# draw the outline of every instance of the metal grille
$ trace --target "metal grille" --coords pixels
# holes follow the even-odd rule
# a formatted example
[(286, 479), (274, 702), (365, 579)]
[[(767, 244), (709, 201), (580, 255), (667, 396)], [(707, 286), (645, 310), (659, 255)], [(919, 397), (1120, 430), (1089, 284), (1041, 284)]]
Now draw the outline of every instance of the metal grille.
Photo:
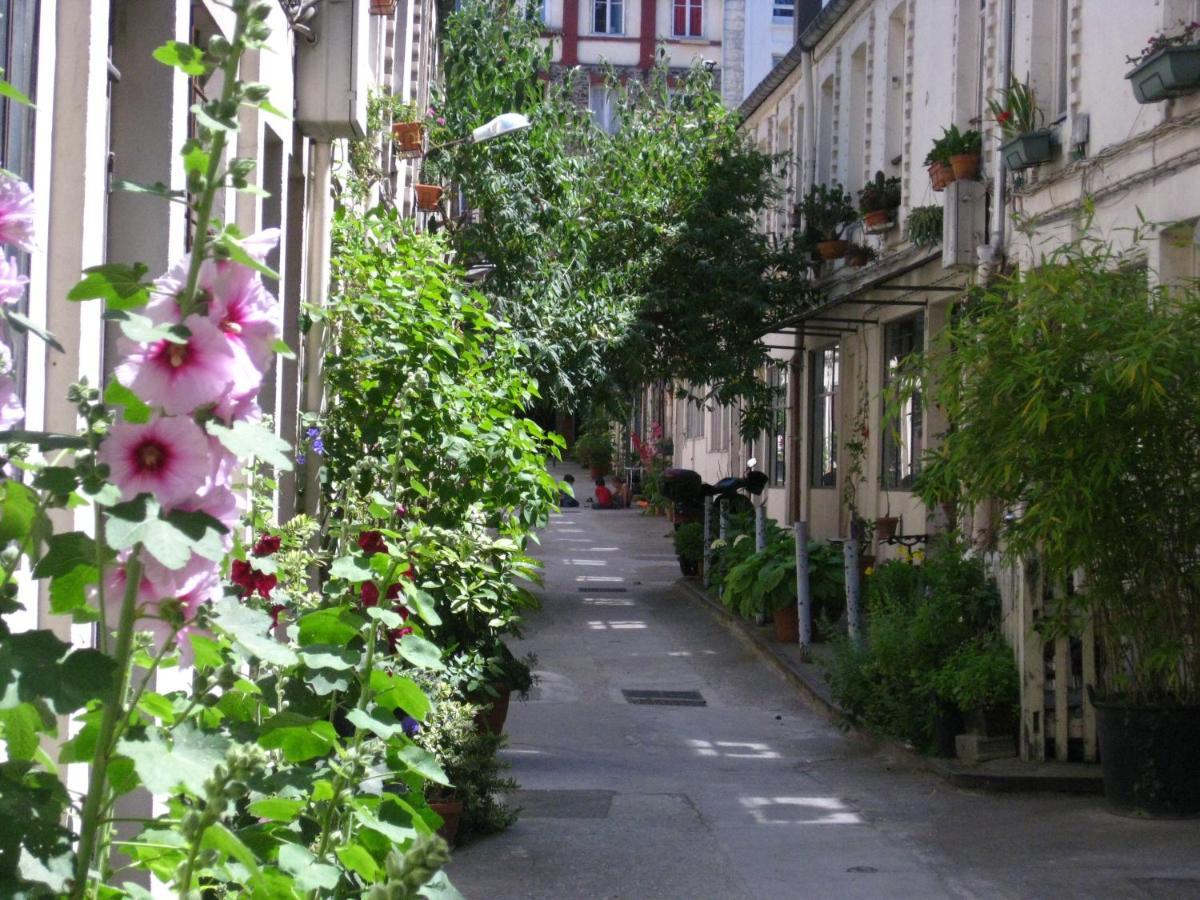
[(623, 593), (627, 592), (627, 589), (623, 587), (579, 587), (577, 591), (584, 593)]
[(706, 701), (698, 691), (629, 690), (621, 691), (629, 704), (648, 705), (695, 706), (707, 706)]

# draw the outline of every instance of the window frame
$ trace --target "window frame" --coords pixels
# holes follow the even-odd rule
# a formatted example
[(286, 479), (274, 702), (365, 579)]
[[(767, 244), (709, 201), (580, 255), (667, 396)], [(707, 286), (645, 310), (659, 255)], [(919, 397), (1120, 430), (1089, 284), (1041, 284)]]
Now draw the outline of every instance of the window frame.
[[(592, 27), (591, 33), (597, 35), (625, 35), (625, 19), (624, 14), (625, 0), (593, 0), (591, 21)], [(602, 14), (605, 28), (599, 30), (596, 26)]]
[[(880, 412), (881, 468), (881, 484), (886, 491), (911, 491), (915, 480), (921, 470), (921, 456), (924, 450), (924, 419), (923, 396), (916, 391), (908, 401), (907, 410), (901, 413), (903, 421), (896, 425), (883, 408)], [(910, 367), (912, 359), (924, 353), (924, 339), (925, 317), (922, 311), (912, 315), (885, 323), (882, 336), (883, 381), (884, 395), (902, 371)]]
[[(772, 0), (772, 24), (793, 24), (795, 16), (795, 0)], [(781, 12), (781, 10), (786, 10), (786, 12)]]
[[(809, 486), (813, 489), (833, 489), (837, 487), (838, 469), (838, 394), (841, 376), (841, 348), (838, 342), (810, 351), (810, 396), (809, 465), (810, 469)], [(831, 357), (832, 364), (827, 370), (827, 360)], [(824, 465), (827, 456), (829, 465)], [(828, 380), (826, 374), (832, 374)]]
[(764, 436), (764, 454), (769, 452), (771, 456), (760, 461), (768, 475), (768, 482), (771, 487), (785, 486), (787, 478), (787, 447), (789, 368), (787, 362), (777, 362), (767, 368), (767, 384), (773, 391), (771, 403), (770, 421)]
[[(705, 0), (672, 0), (671, 17), (672, 37), (683, 39), (702, 39), (705, 34)], [(683, 31), (678, 29), (679, 16), (682, 11), (685, 27)], [(699, 27), (693, 32), (692, 27), (697, 16), (699, 17)]]

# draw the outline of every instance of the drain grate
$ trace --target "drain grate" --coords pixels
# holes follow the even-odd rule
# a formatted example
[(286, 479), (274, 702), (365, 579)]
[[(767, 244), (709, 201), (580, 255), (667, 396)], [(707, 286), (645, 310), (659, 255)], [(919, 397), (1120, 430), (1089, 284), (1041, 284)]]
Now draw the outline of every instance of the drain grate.
[(621, 690), (628, 703), (642, 705), (699, 706), (707, 706), (706, 701), (698, 691), (629, 690)]
[(627, 592), (627, 588), (621, 587), (579, 587), (577, 591), (584, 593), (623, 593)]

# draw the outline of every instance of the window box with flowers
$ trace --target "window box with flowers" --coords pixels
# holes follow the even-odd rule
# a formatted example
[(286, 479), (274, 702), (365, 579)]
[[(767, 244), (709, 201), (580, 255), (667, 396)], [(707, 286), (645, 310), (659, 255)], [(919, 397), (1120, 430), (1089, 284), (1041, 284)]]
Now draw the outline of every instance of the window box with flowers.
[(1000, 128), (1005, 141), (999, 148), (1008, 170), (1019, 171), (1039, 165), (1051, 159), (1053, 155), (1054, 144), (1051, 130), (1044, 128), (1044, 116), (1037, 107), (1035, 91), (1029, 85), (1018, 81), (1014, 78), (1009, 87), (1001, 91), (1001, 99), (988, 99), (989, 110)]
[(1184, 24), (1179, 34), (1173, 35), (1159, 34), (1152, 37), (1139, 55), (1127, 57), (1127, 62), (1135, 66), (1126, 76), (1131, 83), (1136, 100), (1142, 104), (1155, 103), (1200, 89), (1200, 20)]

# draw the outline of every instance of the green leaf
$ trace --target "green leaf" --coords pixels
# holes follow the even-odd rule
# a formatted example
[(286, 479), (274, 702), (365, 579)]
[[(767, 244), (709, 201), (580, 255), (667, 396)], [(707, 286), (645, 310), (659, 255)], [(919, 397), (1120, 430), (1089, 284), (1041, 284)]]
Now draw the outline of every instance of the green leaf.
[(279, 868), (293, 876), (296, 886), (302, 891), (309, 892), (332, 891), (337, 885), (340, 879), (339, 869), (331, 865), (316, 862), (315, 856), (306, 848), (298, 844), (285, 843), (280, 846), (278, 857)]
[(288, 443), (260, 424), (244, 421), (235, 422), (232, 428), (227, 428), (214, 421), (210, 421), (206, 427), (208, 432), (219, 440), (231, 452), (241, 459), (257, 458), (277, 469), (290, 472), (293, 464), (287, 455), (292, 450)]
[(213, 621), (232, 641), (235, 648), (245, 656), (278, 666), (292, 666), (298, 662), (299, 658), (294, 650), (277, 640), (271, 635), (272, 621), (268, 614), (247, 606), (230, 597), (224, 597), (214, 605)]
[(7, 80), (0, 79), (0, 95), (32, 109), (36, 109), (36, 107), (29, 97), (18, 89)]
[(104, 319), (118, 322), (124, 336), (135, 343), (144, 344), (152, 344), (163, 341), (179, 344), (186, 344), (190, 334), (183, 325), (158, 324), (148, 317), (111, 306), (104, 313)]
[(371, 607), (366, 610), (366, 613), (369, 618), (380, 623), (385, 627), (391, 629), (400, 628), (403, 624), (404, 620), (400, 614), (392, 610), (378, 607)]
[(390, 722), (386, 722), (373, 717), (363, 710), (356, 708), (347, 713), (346, 719), (357, 728), (368, 731), (386, 741), (403, 731), (401, 724), (394, 719)]
[(292, 360), (296, 359), (296, 355), (284, 340), (278, 339), (272, 344), (272, 352), (281, 356), (288, 360)]
[(163, 517), (157, 501), (144, 493), (133, 500), (110, 507), (107, 525), (108, 545), (118, 551), (131, 548), (140, 543), (153, 556), (167, 568), (179, 569), (186, 565), (194, 553), (213, 561), (223, 560), (225, 552), (222, 536), (229, 530), (216, 519), (203, 512), (174, 511)]
[(428, 900), (465, 900), (462, 894), (451, 883), (445, 871), (439, 871), (424, 885), (419, 889), (419, 895)]
[(144, 424), (150, 420), (151, 408), (146, 404), (131, 390), (113, 379), (108, 384), (104, 393), (104, 402), (110, 406), (123, 406), (123, 419), (128, 422), (138, 424)]
[(249, 803), (248, 809), (251, 814), (258, 817), (283, 822), (292, 822), (307, 805), (303, 800), (280, 797), (267, 797)]
[(0, 313), (16, 331), (23, 333), (32, 333), (44, 341), (47, 345), (60, 352), (65, 352), (64, 348), (48, 331), (8, 306), (0, 305)]
[(410, 743), (400, 748), (398, 755), (399, 759), (411, 770), (428, 780), (448, 787), (450, 782), (435, 756), (417, 745)]
[(425, 693), (412, 679), (402, 676), (389, 674), (376, 668), (371, 674), (370, 683), (376, 703), (383, 708), (391, 710), (401, 709), (415, 719), (423, 721), (430, 712), (431, 704)]
[(44, 730), (42, 719), (35, 707), (29, 703), (23, 703), (9, 709), (0, 710), (0, 723), (8, 757), (17, 760), (33, 760), (39, 746), (38, 732)]
[(201, 839), (201, 848), (218, 851), (236, 860), (248, 869), (254, 878), (262, 877), (256, 856), (238, 837), (223, 824), (218, 821), (209, 826), (205, 831)]
[(146, 789), (157, 796), (168, 795), (181, 788), (198, 797), (205, 797), (204, 784), (212, 775), (217, 765), (223, 762), (230, 745), (229, 739), (220, 735), (204, 733), (186, 721), (169, 733), (171, 739), (169, 743), (165, 736), (167, 732), (157, 728), (148, 728), (143, 739), (122, 738), (118, 743), (117, 752), (133, 761), (137, 773)]
[(38, 499), (33, 490), (19, 482), (11, 479), (0, 482), (0, 542), (24, 539), (30, 532), (38, 513)]
[(369, 562), (364, 558), (357, 556), (343, 556), (334, 560), (330, 568), (330, 575), (335, 578), (340, 578), (355, 583), (366, 581), (373, 577)]
[(138, 193), (156, 196), (173, 201), (186, 199), (186, 191), (173, 189), (160, 181), (149, 185), (121, 179), (114, 179), (112, 183), (112, 189), (134, 193)]
[(315, 611), (301, 616), (299, 620), (299, 641), (302, 646), (325, 645), (342, 645), (359, 636), (365, 624), (364, 620), (345, 607), (339, 607)]
[(205, 60), (203, 50), (187, 43), (171, 40), (154, 50), (152, 54), (153, 58), (165, 65), (177, 68), (189, 76), (199, 76), (207, 74), (212, 66)]
[(111, 550), (105, 549), (103, 553), (99, 553), (95, 541), (88, 535), (82, 532), (67, 532), (53, 535), (49, 538), (46, 552), (34, 567), (33, 573), (36, 578), (51, 578), (70, 573), (80, 566), (94, 569), (98, 559), (108, 561), (116, 557)]
[(437, 671), (444, 670), (445, 666), (441, 659), (441, 652), (438, 647), (429, 641), (414, 634), (402, 636), (397, 646), (397, 652), (405, 659), (417, 667)]
[(151, 285), (141, 280), (148, 270), (145, 265), (138, 263), (131, 266), (115, 263), (90, 267), (84, 270), (87, 276), (69, 291), (67, 298), (73, 301), (103, 299), (110, 309), (129, 310), (144, 306), (150, 298)]
[(257, 271), (264, 276), (277, 281), (281, 277), (278, 273), (248, 253), (237, 238), (227, 232), (216, 237), (216, 243), (225, 250), (234, 261)]
[(337, 744), (336, 733), (329, 722), (291, 712), (283, 711), (264, 722), (258, 742), (265, 749), (280, 749), (288, 762), (295, 763), (327, 755)]
[(28, 443), (47, 450), (84, 448), (88, 446), (87, 438), (75, 435), (68, 435), (18, 429), (11, 429), (7, 431), (0, 432), (0, 444), (13, 443)]
[(419, 588), (407, 579), (402, 579), (402, 583), (407, 606), (416, 613), (424, 621), (431, 626), (435, 627), (440, 625), (442, 621), (436, 610), (433, 600), (428, 593)]
[(79, 485), (78, 476), (73, 468), (64, 466), (46, 466), (36, 472), (32, 484), (35, 489), (58, 495), (67, 495), (75, 491)]
[(57, 714), (68, 714), (82, 707), (92, 699), (109, 700), (114, 689), (115, 660), (99, 651), (89, 648), (74, 650), (47, 629), (9, 634), (0, 643), (0, 709), (12, 708), (23, 702), (49, 701)]
[(351, 844), (337, 848), (335, 852), (339, 860), (345, 868), (359, 875), (369, 883), (372, 883), (378, 878), (379, 868), (374, 859), (368, 851), (359, 844)]
[(208, 637), (195, 633), (190, 633), (188, 637), (193, 650), (196, 667), (202, 670), (220, 667), (224, 662), (220, 644)]
[(300, 658), (307, 667), (314, 669), (331, 669), (337, 671), (353, 670), (360, 662), (360, 653), (343, 646), (323, 645), (313, 645), (306, 647), (300, 651)]
[(256, 104), (258, 108), (267, 113), (288, 121), (292, 118), (265, 99)]
[(173, 723), (175, 718), (174, 706), (167, 697), (152, 691), (146, 691), (139, 697), (138, 708), (149, 716), (161, 719), (168, 724)]

